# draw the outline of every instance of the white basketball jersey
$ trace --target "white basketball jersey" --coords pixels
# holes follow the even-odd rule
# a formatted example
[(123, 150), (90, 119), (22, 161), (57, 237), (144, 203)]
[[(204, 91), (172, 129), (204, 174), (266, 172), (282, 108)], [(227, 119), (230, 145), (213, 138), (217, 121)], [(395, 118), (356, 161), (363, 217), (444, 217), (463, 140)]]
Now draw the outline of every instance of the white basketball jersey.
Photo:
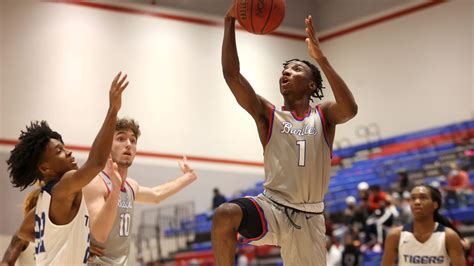
[(330, 179), (331, 161), (331, 149), (326, 140), (324, 118), (318, 105), (315, 109), (310, 107), (304, 117), (297, 117), (295, 113), (278, 108), (274, 109), (271, 117), (267, 142), (264, 154), (265, 180), (264, 186), (265, 190), (264, 194), (272, 200), (284, 205), (308, 212), (322, 212), (324, 208), (323, 202), (324, 196), (328, 189)]
[(431, 237), (425, 243), (420, 243), (415, 237), (413, 233), (413, 225), (411, 224), (405, 225), (401, 233), (398, 248), (398, 261), (400, 266), (419, 265), (443, 265), (450, 266), (450, 259), (446, 249), (445, 240), (445, 228), (443, 225), (436, 223)]
[(49, 214), (51, 199), (51, 192), (55, 183), (48, 183), (42, 190), (39, 196), (35, 212), (35, 258), (37, 265), (85, 265), (89, 256), (89, 243), (90, 239), (89, 216), (83, 196), (81, 200), (81, 205), (75, 217), (70, 223), (63, 225), (55, 225), (49, 218)]

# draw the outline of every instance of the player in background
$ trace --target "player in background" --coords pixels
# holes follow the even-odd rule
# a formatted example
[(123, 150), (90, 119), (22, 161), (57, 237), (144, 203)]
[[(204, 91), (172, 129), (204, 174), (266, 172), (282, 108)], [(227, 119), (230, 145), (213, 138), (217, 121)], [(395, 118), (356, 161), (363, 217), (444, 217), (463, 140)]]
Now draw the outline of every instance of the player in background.
[(136, 153), (138, 139), (141, 133), (138, 123), (134, 120), (129, 118), (120, 118), (116, 124), (111, 153), (112, 160), (118, 165), (118, 172), (122, 179), (119, 189), (114, 189), (111, 183), (110, 171), (105, 170), (100, 173), (83, 189), (91, 220), (92, 244), (104, 249), (103, 254), (98, 254), (91, 257), (88, 265), (127, 265), (132, 240), (130, 235), (133, 222), (135, 202), (150, 204), (157, 204), (178, 192), (196, 180), (197, 176), (185, 157), (178, 162), (183, 175), (163, 184), (153, 187), (142, 186), (135, 180), (128, 176), (128, 169), (133, 163)]
[(398, 227), (391, 230), (385, 241), (384, 252), (382, 263), (383, 266), (388, 266), (395, 265), (395, 259), (398, 254), (398, 265), (402, 266), (407, 265), (442, 265), (465, 266), (466, 263), (461, 242), (461, 238), (459, 233), (447, 218), (439, 214), (439, 210), (442, 205), (442, 198), (441, 194), (437, 189), (427, 185), (417, 185), (411, 191), (411, 200), (410, 205), (413, 216), (413, 222), (402, 227)]

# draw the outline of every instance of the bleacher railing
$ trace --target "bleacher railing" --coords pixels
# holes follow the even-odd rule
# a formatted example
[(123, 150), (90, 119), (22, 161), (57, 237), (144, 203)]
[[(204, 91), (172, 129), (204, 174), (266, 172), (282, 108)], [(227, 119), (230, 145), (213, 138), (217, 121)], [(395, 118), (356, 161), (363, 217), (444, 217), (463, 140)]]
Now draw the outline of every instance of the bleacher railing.
[(194, 230), (183, 230), (183, 223), (187, 222), (193, 222), (195, 215), (195, 206), (194, 202), (187, 202), (181, 204), (150, 209), (143, 210), (141, 214), (141, 223), (139, 226), (137, 238), (137, 257), (140, 262), (144, 264), (172, 259), (177, 251), (187, 249), (189, 245), (194, 239)]

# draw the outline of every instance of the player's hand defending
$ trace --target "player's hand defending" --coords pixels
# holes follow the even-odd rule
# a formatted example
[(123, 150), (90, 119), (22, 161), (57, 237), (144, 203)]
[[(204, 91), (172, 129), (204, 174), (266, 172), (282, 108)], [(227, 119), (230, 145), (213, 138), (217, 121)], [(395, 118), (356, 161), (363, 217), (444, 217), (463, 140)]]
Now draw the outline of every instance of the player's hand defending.
[(109, 108), (115, 111), (118, 111), (121, 107), (122, 97), (122, 93), (128, 85), (129, 83), (130, 82), (126, 81), (127, 75), (122, 76), (122, 75), (121, 71), (115, 77), (113, 81), (112, 82), (109, 93)]
[(93, 262), (93, 257), (96, 256), (103, 256), (105, 253), (105, 248), (102, 248), (95, 245), (91, 243), (89, 249), (90, 252), (89, 261)]
[(307, 37), (305, 40), (308, 46), (308, 52), (311, 57), (316, 60), (323, 58), (324, 56), (320, 48), (320, 44), (314, 30), (312, 16), (310, 15), (305, 19), (306, 27), (306, 33)]
[(120, 190), (123, 186), (125, 182), (126, 177), (121, 177), (118, 171), (118, 167), (116, 163), (114, 162), (113, 161), (111, 157), (109, 157), (107, 161), (106, 166), (104, 170), (108, 176), (109, 176), (112, 183), (113, 190), (116, 191), (120, 191)]
[(193, 168), (188, 164), (186, 156), (183, 156), (183, 159), (178, 161), (180, 168), (183, 173), (184, 174), (188, 175), (193, 181), (197, 179), (197, 177), (195, 173)]

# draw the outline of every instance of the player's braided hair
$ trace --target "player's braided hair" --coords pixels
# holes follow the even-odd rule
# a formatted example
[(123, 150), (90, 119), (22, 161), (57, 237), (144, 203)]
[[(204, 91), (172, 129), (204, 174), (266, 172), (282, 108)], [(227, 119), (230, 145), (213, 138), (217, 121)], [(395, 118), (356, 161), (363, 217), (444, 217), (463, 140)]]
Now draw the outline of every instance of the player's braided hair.
[(14, 187), (20, 187), (20, 190), (23, 190), (37, 181), (43, 178), (37, 166), (41, 163), (45, 149), (51, 139), (56, 139), (63, 143), (61, 135), (50, 128), (46, 121), (35, 121), (30, 124), (31, 125), (26, 127), (26, 131), (22, 131), (18, 142), (10, 153), (10, 156), (7, 162), (10, 175), (10, 180)]
[(461, 238), (463, 238), (460, 233), (451, 222), (448, 218), (440, 214), (439, 211), (442, 205), (442, 196), (440, 191), (436, 188), (426, 184), (422, 184), (415, 187), (423, 187), (427, 188), (430, 192), (432, 201), (436, 202), (438, 203), (438, 207), (434, 212), (433, 217), (434, 221), (439, 223), (454, 230), (458, 235)]
[(310, 96), (310, 100), (313, 101), (312, 97), (316, 97), (320, 100), (324, 97), (322, 89), (324, 88), (322, 85), (322, 79), (320, 71), (315, 65), (308, 61), (295, 58), (296, 59), (290, 59), (283, 63), (283, 67), (287, 67), (290, 62), (297, 61), (301, 62), (305, 64), (311, 69), (312, 73), (312, 79), (316, 84), (316, 88)]

